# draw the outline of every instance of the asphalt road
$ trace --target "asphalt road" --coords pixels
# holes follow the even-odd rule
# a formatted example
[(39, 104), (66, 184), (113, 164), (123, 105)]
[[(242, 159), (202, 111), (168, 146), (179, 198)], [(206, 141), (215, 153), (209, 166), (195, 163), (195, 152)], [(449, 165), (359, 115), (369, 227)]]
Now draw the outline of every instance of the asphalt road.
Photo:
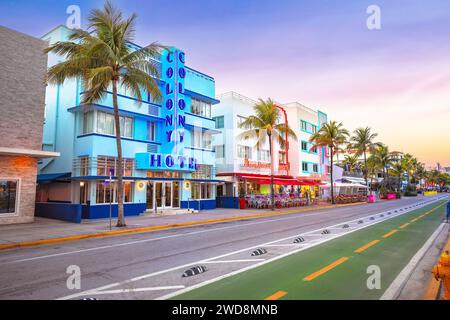
[[(77, 241), (37, 247), (11, 250), (0, 252), (0, 299), (55, 299), (120, 282), (151, 273), (155, 273), (172, 268), (268, 242), (365, 216), (379, 212), (422, 201), (427, 198), (420, 197), (416, 198), (406, 198), (396, 201), (328, 209), (313, 212), (293, 214), (210, 225), (181, 228), (164, 231)], [(69, 265), (78, 265), (81, 271), (81, 290), (71, 290), (67, 288), (66, 282), (69, 276), (66, 272)], [(108, 296), (108, 298), (129, 298), (126, 292), (118, 296)], [(143, 298), (154, 298), (150, 294)]]

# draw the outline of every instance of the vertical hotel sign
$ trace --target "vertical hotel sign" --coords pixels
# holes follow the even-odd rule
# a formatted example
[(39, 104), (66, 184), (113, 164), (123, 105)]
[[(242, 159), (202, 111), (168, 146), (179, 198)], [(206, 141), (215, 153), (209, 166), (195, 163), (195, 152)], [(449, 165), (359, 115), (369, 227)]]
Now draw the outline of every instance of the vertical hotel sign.
[(164, 119), (163, 126), (160, 153), (140, 153), (136, 154), (136, 164), (138, 169), (152, 169), (181, 170), (192, 171), (196, 169), (196, 160), (192, 157), (186, 156), (184, 150), (186, 118), (185, 111), (186, 107), (185, 92), (185, 79), (186, 75), (185, 62), (185, 56), (184, 52), (173, 47), (163, 51), (161, 58), (162, 69), (161, 76), (163, 83), (162, 91), (164, 98), (161, 110), (161, 115)]
[(163, 110), (162, 114), (164, 118), (164, 142), (162, 145), (162, 151), (165, 155), (164, 164), (166, 168), (170, 168), (174, 167), (183, 170), (194, 170), (196, 165), (195, 159), (184, 155), (185, 132), (186, 118), (185, 112), (186, 108), (185, 91), (185, 80), (186, 76), (185, 61), (185, 53), (175, 48), (171, 48), (165, 51), (162, 57), (162, 79), (165, 83), (164, 94)]
[[(327, 174), (327, 169), (326, 169), (329, 165), (328, 161), (327, 160), (327, 147), (323, 147), (318, 149), (318, 153), (320, 161), (320, 172), (323, 176)], [(318, 131), (327, 121), (327, 116), (324, 112), (318, 111)]]

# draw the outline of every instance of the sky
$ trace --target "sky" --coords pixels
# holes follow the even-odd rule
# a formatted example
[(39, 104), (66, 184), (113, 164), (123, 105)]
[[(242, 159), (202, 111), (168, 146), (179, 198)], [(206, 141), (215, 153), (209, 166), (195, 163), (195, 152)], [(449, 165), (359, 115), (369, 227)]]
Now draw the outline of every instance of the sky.
[[(351, 131), (358, 127), (368, 126), (379, 134), (378, 139), (394, 150), (412, 153), (429, 166), (435, 166), (437, 162), (444, 166), (450, 166), (450, 0), (440, 0), (229, 0), (118, 0), (113, 2), (127, 14), (138, 13), (136, 43), (142, 45), (157, 41), (166, 45), (173, 45), (185, 51), (187, 65), (214, 77), (216, 81), (216, 93), (235, 91), (253, 99), (270, 97), (282, 103), (297, 101), (311, 108), (320, 110), (328, 114), (329, 119), (340, 121)], [(68, 16), (65, 9), (70, 5), (78, 5), (81, 10), (82, 26), (86, 26), (86, 19), (91, 9), (102, 6), (104, 1), (94, 0), (47, 1), (1, 0), (0, 5), (0, 24), (33, 36), (40, 37), (57, 25), (66, 23)], [(369, 5), (376, 5), (380, 8), (381, 30), (368, 30), (366, 22), (370, 15), (366, 11)]]

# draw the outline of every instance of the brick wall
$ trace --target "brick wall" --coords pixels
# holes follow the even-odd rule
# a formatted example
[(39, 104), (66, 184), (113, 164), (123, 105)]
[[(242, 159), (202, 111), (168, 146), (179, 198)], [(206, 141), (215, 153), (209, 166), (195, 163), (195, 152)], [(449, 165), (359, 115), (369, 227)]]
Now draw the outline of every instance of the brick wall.
[(20, 179), (19, 186), (19, 197), (17, 215), (11, 216), (10, 215), (0, 214), (0, 224), (22, 223), (31, 222), (34, 220), (35, 197), (36, 190), (37, 159), (28, 157), (10, 156), (0, 156), (0, 179), (7, 178), (13, 178)]
[(47, 66), (47, 55), (43, 53), (43, 49), (47, 46), (46, 42), (18, 32), (0, 26), (0, 113), (1, 117), (0, 126), (0, 147), (18, 148), (40, 150), (42, 145), (42, 129), (44, 118), (45, 92), (45, 77)]

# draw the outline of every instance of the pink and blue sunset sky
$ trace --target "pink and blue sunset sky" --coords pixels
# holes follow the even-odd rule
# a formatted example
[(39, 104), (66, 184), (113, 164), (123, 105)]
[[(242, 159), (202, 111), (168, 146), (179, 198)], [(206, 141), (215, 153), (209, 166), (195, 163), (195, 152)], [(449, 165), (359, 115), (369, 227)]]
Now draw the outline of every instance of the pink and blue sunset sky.
[[(290, 0), (177, 0), (171, 1), (157, 0), (113, 1), (128, 14), (134, 12), (139, 14), (136, 43), (143, 45), (155, 41), (179, 47), (187, 52), (187, 64), (216, 78), (216, 92), (236, 91), (253, 99), (271, 97), (280, 102), (297, 101), (307, 106), (326, 112), (330, 119), (342, 121), (350, 131), (360, 126), (369, 126), (379, 133), (379, 140), (389, 145), (391, 149), (412, 153), (428, 165), (434, 165), (438, 162), (445, 166), (450, 166), (450, 4), (447, 0), (414, 1), (410, 0), (360, 0), (348, 1), (312, 0), (306, 1)], [(67, 17), (66, 8), (73, 3), (80, 6), (83, 23), (91, 8), (102, 6), (103, 2), (98, 0), (68, 1), (15, 1), (5, 0), (0, 3), (0, 20), (2, 25), (34, 36), (39, 37), (57, 25), (65, 23)], [(381, 7), (381, 30), (368, 30), (366, 26), (367, 7), (373, 4)]]

